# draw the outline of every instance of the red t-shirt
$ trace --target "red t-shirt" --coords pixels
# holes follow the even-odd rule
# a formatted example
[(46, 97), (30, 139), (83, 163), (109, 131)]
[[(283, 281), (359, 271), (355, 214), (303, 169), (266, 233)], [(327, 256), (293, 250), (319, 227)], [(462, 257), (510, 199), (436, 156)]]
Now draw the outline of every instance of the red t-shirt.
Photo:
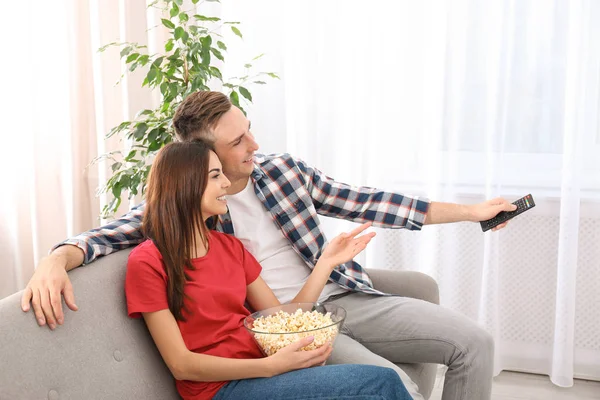
[[(186, 283), (184, 291), (192, 300), (186, 299), (185, 303), (190, 313), (183, 313), (188, 321), (177, 321), (184, 341), (189, 350), (198, 353), (229, 358), (250, 359), (263, 357), (262, 353), (243, 325), (243, 320), (250, 313), (245, 307), (246, 287), (258, 277), (261, 271), (260, 265), (250, 253), (246, 251), (241, 242), (232, 236), (217, 232), (211, 231), (209, 239), (209, 251), (204, 257), (193, 259), (196, 271), (187, 271), (192, 280)], [(147, 240), (135, 248), (129, 256), (125, 286), (129, 317), (140, 318), (142, 312), (152, 312), (168, 309), (167, 290), (167, 278), (160, 253), (152, 240)], [(177, 380), (176, 384), (179, 394), (185, 399), (211, 399), (226, 382), (198, 382)]]

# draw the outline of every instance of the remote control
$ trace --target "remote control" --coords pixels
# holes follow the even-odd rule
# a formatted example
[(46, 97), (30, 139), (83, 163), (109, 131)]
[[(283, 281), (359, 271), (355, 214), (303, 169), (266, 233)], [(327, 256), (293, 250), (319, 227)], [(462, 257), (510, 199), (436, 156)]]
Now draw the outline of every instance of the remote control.
[(502, 211), (493, 218), (485, 221), (480, 222), (482, 229), (484, 232), (497, 226), (522, 213), (534, 207), (535, 205), (534, 201), (531, 194), (529, 194), (511, 204), (516, 204), (517, 208), (515, 211), (505, 212), (507, 211)]

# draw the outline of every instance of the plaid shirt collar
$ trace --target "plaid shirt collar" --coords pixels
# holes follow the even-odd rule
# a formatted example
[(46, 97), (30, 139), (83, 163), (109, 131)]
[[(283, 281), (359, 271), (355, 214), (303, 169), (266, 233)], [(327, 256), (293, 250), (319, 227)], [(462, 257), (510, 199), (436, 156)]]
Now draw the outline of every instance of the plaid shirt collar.
[[(290, 242), (295, 250), (312, 270), (315, 265), (327, 242), (319, 227), (317, 215), (314, 209), (304, 209), (300, 212), (295, 208), (285, 210), (281, 203), (273, 200), (270, 202), (266, 199), (285, 199), (295, 204), (301, 203), (296, 199), (301, 196), (297, 190), (287, 190), (276, 182), (268, 172), (282, 168), (267, 160), (263, 162), (255, 162), (253, 171), (251, 175), (254, 190), (260, 201), (271, 214), (280, 227), (284, 235)], [(370, 278), (364, 269), (355, 260), (335, 267), (330, 276), (330, 280), (349, 290), (381, 295), (387, 295), (374, 289)], [(225, 214), (221, 214), (213, 227), (218, 231), (236, 236), (229, 210)], [(308, 233), (300, 236), (299, 231), (306, 231), (307, 225), (310, 229)], [(261, 160), (261, 156), (257, 155), (259, 160)], [(289, 223), (294, 220), (297, 223)]]

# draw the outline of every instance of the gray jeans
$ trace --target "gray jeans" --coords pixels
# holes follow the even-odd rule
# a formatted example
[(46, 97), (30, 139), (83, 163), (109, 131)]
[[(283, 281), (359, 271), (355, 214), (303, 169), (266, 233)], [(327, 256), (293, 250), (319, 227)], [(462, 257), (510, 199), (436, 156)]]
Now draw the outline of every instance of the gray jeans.
[(414, 400), (424, 399), (415, 384), (396, 364), (401, 363), (432, 363), (448, 365), (448, 369), (446, 373), (442, 400), (490, 400), (493, 369), (493, 358), (494, 346), (492, 337), (472, 320), (458, 313), (435, 304), (412, 298), (402, 297), (383, 297), (357, 293), (352, 293), (345, 296), (328, 300), (345, 308), (348, 313), (342, 333), (336, 340), (333, 353), (327, 364), (361, 363), (388, 367), (397, 371)]

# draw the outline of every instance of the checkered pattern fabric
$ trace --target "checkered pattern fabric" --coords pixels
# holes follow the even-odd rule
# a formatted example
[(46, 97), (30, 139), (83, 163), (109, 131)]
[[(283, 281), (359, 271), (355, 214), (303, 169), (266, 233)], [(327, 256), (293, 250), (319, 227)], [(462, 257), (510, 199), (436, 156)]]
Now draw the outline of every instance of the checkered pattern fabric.
[[(418, 230), (422, 227), (429, 204), (428, 199), (382, 191), (373, 188), (352, 186), (336, 181), (288, 154), (273, 155), (256, 155), (254, 170), (251, 177), (256, 194), (296, 251), (312, 269), (326, 246), (327, 240), (320, 229), (318, 215), (345, 219), (360, 223), (371, 221), (377, 227)], [(67, 240), (59, 245), (68, 244), (78, 245), (85, 252), (85, 264), (92, 262), (95, 258), (139, 243), (144, 240), (141, 230), (144, 202), (120, 219)], [(370, 278), (358, 263), (351, 261), (336, 267), (330, 276), (330, 280), (349, 290), (384, 295), (373, 288)], [(230, 214), (220, 215), (213, 228), (235, 236)]]

